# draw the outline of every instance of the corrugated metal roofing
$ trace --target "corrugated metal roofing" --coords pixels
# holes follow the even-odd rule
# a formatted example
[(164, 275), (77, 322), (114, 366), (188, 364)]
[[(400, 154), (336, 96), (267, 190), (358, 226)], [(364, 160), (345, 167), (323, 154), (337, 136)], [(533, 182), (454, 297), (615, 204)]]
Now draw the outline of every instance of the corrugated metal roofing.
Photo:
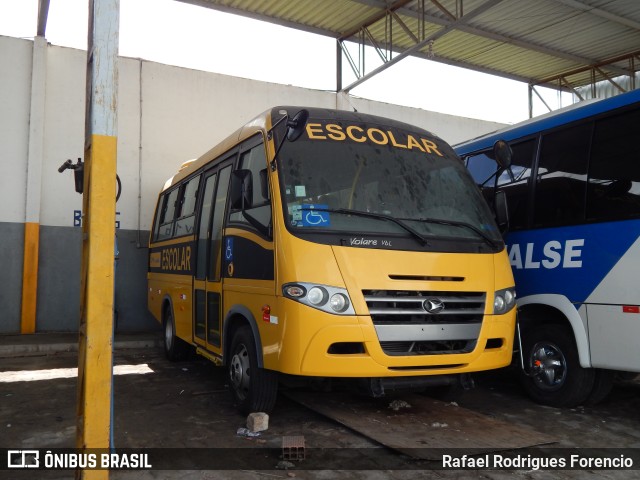
[(413, 55), (449, 64), (494, 74), (537, 85), (581, 87), (601, 80), (632, 74), (640, 69), (640, 0), (397, 0), (179, 0), (184, 2), (246, 16), (333, 37), (342, 42), (357, 41), (361, 37), (369, 45), (377, 44), (381, 50), (392, 49), (395, 56), (414, 47)]

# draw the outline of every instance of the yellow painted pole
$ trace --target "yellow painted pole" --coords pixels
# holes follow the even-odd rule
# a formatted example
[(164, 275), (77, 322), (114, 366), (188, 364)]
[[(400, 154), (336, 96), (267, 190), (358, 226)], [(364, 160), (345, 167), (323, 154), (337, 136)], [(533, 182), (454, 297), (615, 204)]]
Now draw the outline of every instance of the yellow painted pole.
[[(87, 62), (87, 112), (85, 134), (85, 159), (83, 203), (83, 247), (81, 293), (81, 320), (79, 334), (78, 401), (76, 446), (80, 449), (109, 449), (111, 437), (113, 332), (114, 263), (117, 143), (117, 120), (119, 0), (89, 0), (89, 40)], [(78, 479), (109, 479), (109, 470), (79, 470), (75, 473)]]
[(24, 241), (23, 276), (22, 291), (21, 318), (21, 334), (30, 334), (35, 333), (36, 329), (37, 286), (38, 276), (39, 233), (39, 223), (25, 222)]

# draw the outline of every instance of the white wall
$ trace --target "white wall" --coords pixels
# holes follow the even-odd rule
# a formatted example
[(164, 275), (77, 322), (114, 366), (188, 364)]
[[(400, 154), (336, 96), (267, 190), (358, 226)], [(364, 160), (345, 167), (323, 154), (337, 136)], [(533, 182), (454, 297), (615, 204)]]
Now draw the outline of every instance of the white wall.
[[(121, 229), (149, 230), (158, 190), (183, 161), (200, 155), (257, 114), (279, 104), (351, 109), (396, 119), (428, 129), (451, 144), (500, 128), (501, 124), (464, 118), (336, 94), (197, 71), (129, 58), (121, 58), (119, 65), (118, 150), (118, 172), (123, 184), (123, 192), (118, 207)], [(47, 53), (46, 105), (41, 214), (41, 225), (73, 226), (73, 210), (81, 210), (81, 196), (75, 192), (72, 171), (58, 174), (57, 169), (68, 157), (74, 161), (84, 155), (84, 112), (86, 52), (49, 45)], [(3, 64), (0, 79), (0, 160), (4, 173), (2, 177), (0, 222), (24, 222), (25, 184), (26, 180), (32, 41), (0, 36), (0, 58)]]
[(0, 222), (25, 222), (26, 167), (28, 150), (31, 80), (33, 42), (6, 37), (0, 37), (0, 102)]
[(84, 159), (85, 88), (86, 66), (86, 55), (84, 51), (49, 46), (47, 53), (46, 98), (45, 105), (44, 154), (42, 165), (42, 191), (40, 221), (41, 225), (60, 226), (73, 226), (73, 209), (82, 210), (82, 196), (74, 191), (73, 171), (68, 170), (61, 174), (56, 170), (69, 158), (75, 163), (79, 157)]

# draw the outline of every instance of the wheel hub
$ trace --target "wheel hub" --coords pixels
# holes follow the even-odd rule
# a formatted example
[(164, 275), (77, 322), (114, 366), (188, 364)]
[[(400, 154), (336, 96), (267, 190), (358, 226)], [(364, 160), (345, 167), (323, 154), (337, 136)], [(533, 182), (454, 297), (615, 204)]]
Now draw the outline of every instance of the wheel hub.
[(236, 354), (234, 354), (231, 360), (229, 369), (230, 375), (230, 380), (233, 388), (241, 398), (245, 398), (249, 391), (250, 379), (249, 375), (250, 371), (249, 357), (247, 349), (244, 345), (240, 345)]
[(545, 342), (540, 342), (534, 346), (532, 350), (531, 361), (533, 379), (542, 390), (556, 390), (562, 387), (566, 379), (567, 371), (566, 360), (562, 352), (556, 345)]

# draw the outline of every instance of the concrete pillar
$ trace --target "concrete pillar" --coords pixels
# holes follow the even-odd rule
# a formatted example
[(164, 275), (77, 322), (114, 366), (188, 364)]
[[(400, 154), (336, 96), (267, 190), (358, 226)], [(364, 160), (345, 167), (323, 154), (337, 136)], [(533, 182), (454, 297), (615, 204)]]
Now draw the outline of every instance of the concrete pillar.
[[(80, 449), (111, 447), (113, 312), (114, 278), (114, 256), (116, 188), (118, 74), (119, 0), (89, 0), (89, 41), (87, 59), (87, 111), (85, 127), (85, 162), (83, 202), (83, 249), (81, 291), (81, 319), (79, 335), (78, 408), (76, 447)], [(108, 470), (78, 470), (78, 477), (84, 479), (109, 479)]]
[(34, 40), (33, 46), (28, 154), (26, 196), (24, 248), (22, 290), (21, 317), (21, 333), (26, 334), (36, 333), (36, 324), (38, 270), (40, 212), (42, 184), (42, 169), (44, 150), (45, 106), (47, 55), (47, 39), (38, 35)]

